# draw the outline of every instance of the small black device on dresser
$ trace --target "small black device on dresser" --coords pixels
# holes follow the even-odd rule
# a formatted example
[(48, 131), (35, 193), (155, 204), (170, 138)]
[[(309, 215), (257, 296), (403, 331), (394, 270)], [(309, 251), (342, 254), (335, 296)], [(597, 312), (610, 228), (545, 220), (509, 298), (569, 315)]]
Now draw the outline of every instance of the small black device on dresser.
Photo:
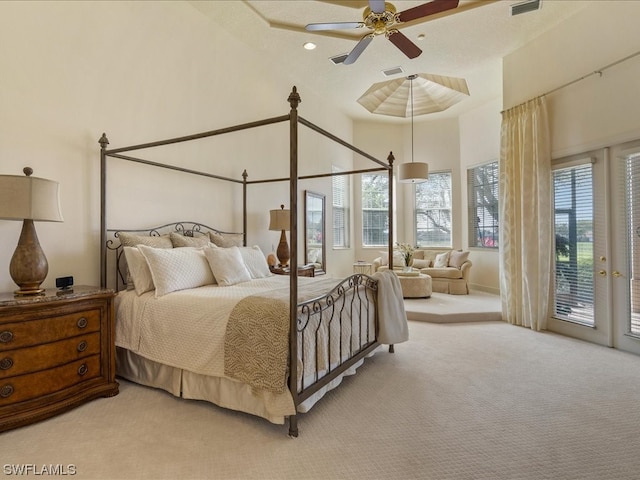
[(56, 287), (64, 290), (71, 289), (73, 285), (73, 276), (67, 276), (63, 277), (60, 277), (56, 278)]

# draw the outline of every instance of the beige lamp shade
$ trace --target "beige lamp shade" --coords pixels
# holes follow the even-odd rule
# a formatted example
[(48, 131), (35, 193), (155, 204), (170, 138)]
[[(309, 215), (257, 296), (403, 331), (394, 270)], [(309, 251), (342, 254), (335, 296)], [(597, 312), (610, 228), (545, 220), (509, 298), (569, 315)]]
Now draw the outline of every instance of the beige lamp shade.
[(9, 271), (11, 277), (20, 288), (14, 293), (19, 296), (40, 295), (45, 291), (40, 286), (48, 274), (48, 262), (39, 242), (33, 221), (46, 221), (63, 222), (59, 200), (59, 186), (58, 182), (30, 176), (34, 171), (29, 167), (25, 167), (23, 171), (26, 176), (0, 175), (0, 219), (9, 220), (21, 220), (23, 224), (18, 243), (10, 262)]
[(398, 171), (398, 181), (404, 183), (422, 183), (428, 180), (428, 173), (429, 171), (427, 163), (419, 162), (409, 162), (407, 163), (399, 164)]
[(7, 220), (21, 220), (28, 219), (36, 221), (47, 221), (62, 222), (63, 218), (61, 213), (59, 197), (59, 183), (54, 181), (36, 177), (26, 176), (0, 175), (0, 219)]
[(288, 231), (290, 230), (290, 209), (284, 209), (284, 205), (281, 205), (281, 209), (277, 210), (270, 210), (270, 219), (269, 230), (274, 231), (279, 231), (283, 230)]

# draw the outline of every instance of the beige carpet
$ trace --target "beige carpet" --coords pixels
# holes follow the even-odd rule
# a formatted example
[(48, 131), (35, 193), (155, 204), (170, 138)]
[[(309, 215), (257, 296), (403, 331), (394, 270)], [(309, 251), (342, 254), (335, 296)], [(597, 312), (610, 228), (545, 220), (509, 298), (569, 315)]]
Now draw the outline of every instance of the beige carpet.
[(0, 434), (0, 456), (4, 470), (10, 464), (75, 464), (78, 479), (469, 479), (576, 479), (619, 480), (640, 478), (640, 357), (548, 333), (538, 333), (501, 322), (443, 324), (410, 321), (410, 341), (397, 346), (395, 355), (379, 350), (362, 368), (300, 419), (301, 437), (288, 439), (285, 427), (203, 403), (178, 399), (161, 392), (122, 381), (120, 395), (109, 399), (100, 399), (42, 423)]
[(436, 323), (464, 322), (479, 321), (502, 321), (500, 296), (480, 291), (471, 291), (469, 295), (452, 295), (440, 293), (433, 293), (430, 298), (405, 299), (405, 307), (408, 319)]

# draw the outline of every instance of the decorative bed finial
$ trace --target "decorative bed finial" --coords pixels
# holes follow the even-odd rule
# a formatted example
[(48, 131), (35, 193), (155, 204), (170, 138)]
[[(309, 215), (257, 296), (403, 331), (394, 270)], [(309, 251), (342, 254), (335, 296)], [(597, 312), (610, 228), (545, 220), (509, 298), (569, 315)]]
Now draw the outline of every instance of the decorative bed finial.
[(106, 133), (103, 133), (99, 140), (99, 143), (102, 149), (106, 149), (106, 147), (109, 143), (107, 136), (106, 138)]
[(391, 168), (393, 165), (393, 161), (394, 163), (395, 158), (392, 152), (391, 150), (387, 158), (388, 161)]
[(290, 94), (288, 98), (288, 100), (290, 104), (291, 109), (297, 110), (296, 109), (300, 102), (301, 104), (301, 99), (299, 94), (297, 92), (297, 87), (293, 86), (292, 92)]

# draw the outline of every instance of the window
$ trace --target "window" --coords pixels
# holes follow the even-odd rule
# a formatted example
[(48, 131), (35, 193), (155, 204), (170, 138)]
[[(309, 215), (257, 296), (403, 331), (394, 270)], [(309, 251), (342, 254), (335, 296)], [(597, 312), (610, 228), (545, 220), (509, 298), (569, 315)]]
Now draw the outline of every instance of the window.
[(451, 194), (451, 172), (429, 173), (429, 179), (423, 183), (416, 184), (415, 201), (416, 242), (419, 247), (452, 247), (452, 234), (451, 211), (452, 207)]
[[(345, 248), (349, 247), (349, 175), (337, 175), (332, 177), (333, 220), (333, 248)], [(335, 166), (331, 168), (334, 173), (342, 171)]]
[(469, 216), (468, 214), (469, 246), (484, 248), (497, 248), (499, 242), (498, 221), (499, 217), (498, 162), (494, 162), (468, 169), (467, 175)]
[(362, 238), (363, 246), (381, 246), (388, 245), (389, 237), (389, 219), (388, 215), (389, 199), (389, 191), (388, 187), (389, 179), (388, 174), (386, 172), (379, 174), (362, 174), (361, 178), (362, 196)]
[(555, 317), (593, 326), (594, 322), (593, 241), (594, 224), (593, 203), (593, 169), (590, 161), (580, 165), (556, 169), (553, 173), (553, 179), (555, 214), (555, 269), (556, 273), (555, 284)]

